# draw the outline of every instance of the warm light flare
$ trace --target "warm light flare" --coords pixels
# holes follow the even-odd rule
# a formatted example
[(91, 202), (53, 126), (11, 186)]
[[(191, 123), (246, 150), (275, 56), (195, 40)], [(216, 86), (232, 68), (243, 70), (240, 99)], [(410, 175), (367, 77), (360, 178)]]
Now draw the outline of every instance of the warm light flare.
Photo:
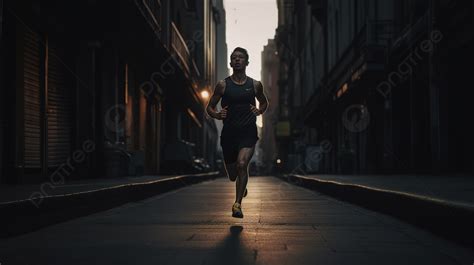
[(207, 100), (209, 97), (209, 92), (206, 90), (202, 90), (200, 94), (202, 99)]

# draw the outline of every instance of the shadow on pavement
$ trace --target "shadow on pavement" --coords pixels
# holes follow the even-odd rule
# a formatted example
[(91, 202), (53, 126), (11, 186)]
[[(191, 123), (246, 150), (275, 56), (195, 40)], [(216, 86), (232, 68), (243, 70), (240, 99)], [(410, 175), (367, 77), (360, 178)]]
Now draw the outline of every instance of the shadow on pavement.
[(229, 227), (229, 233), (226, 237), (216, 248), (216, 255), (210, 259), (210, 264), (216, 265), (229, 264), (227, 265), (247, 264), (244, 256), (245, 256), (244, 252), (245, 250), (241, 240), (241, 234), (243, 230), (243, 227), (239, 225), (234, 225)]

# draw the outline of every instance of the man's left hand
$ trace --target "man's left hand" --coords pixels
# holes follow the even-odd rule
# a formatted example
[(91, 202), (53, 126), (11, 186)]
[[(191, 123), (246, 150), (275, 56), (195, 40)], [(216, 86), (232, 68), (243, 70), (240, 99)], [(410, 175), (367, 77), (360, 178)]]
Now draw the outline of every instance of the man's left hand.
[(253, 105), (251, 103), (250, 107), (251, 105), (251, 110), (254, 115), (257, 116), (261, 114), (262, 114), (260, 110)]

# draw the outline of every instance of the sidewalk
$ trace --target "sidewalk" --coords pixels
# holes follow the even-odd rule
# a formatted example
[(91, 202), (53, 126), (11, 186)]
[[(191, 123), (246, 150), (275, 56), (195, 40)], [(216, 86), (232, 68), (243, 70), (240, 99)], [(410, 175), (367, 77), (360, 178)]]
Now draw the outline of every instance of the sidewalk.
[(0, 224), (4, 229), (0, 230), (0, 238), (7, 237), (33, 231), (42, 227), (105, 210), (124, 204), (141, 200), (169, 191), (193, 184), (219, 177), (221, 173), (213, 172), (190, 175), (168, 176), (151, 176), (73, 181), (60, 185), (53, 185), (54, 183), (45, 182), (41, 184), (33, 185), (3, 186), (0, 190), (0, 215), (1, 213)]
[(3, 203), (30, 199), (28, 198), (38, 192), (42, 193), (46, 196), (64, 195), (73, 193), (90, 191), (122, 185), (136, 183), (143, 183), (175, 177), (177, 177), (173, 175), (169, 176), (145, 176), (133, 177), (111, 178), (90, 179), (69, 181), (69, 182), (59, 185), (54, 185), (54, 183), (44, 182), (39, 184), (21, 185), (4, 185), (0, 186), (0, 203)]
[(462, 205), (468, 207), (474, 207), (474, 176), (462, 176), (458, 175), (446, 176), (414, 175), (334, 175), (322, 174), (320, 175), (305, 175), (305, 177), (311, 178), (320, 181), (332, 182), (337, 184), (356, 185), (374, 189), (377, 189), (394, 192), (399, 192), (422, 197), (428, 199), (437, 200), (458, 205)]
[(281, 178), (287, 181), (360, 206), (396, 217), (404, 221), (423, 228), (446, 238), (474, 247), (474, 240), (467, 231), (471, 231), (474, 220), (474, 176), (459, 176), (399, 175), (286, 175)]

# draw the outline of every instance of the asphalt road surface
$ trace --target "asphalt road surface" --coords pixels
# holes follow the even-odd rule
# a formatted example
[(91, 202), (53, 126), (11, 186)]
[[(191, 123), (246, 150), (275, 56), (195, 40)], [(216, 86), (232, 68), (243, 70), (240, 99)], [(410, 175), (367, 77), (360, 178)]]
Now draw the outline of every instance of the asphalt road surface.
[(269, 264), (273, 265), (286, 264), (394, 264), (398, 265), (407, 264), (474, 264), (474, 252), (390, 217), (367, 210), (282, 181), (272, 177), (251, 177), (249, 181), (249, 194), (243, 201), (244, 219), (231, 218), (231, 211), (235, 190), (234, 183), (222, 178), (190, 186), (142, 201), (44, 228), (35, 232), (11, 238), (0, 240), (0, 265), (73, 264), (164, 264)]

